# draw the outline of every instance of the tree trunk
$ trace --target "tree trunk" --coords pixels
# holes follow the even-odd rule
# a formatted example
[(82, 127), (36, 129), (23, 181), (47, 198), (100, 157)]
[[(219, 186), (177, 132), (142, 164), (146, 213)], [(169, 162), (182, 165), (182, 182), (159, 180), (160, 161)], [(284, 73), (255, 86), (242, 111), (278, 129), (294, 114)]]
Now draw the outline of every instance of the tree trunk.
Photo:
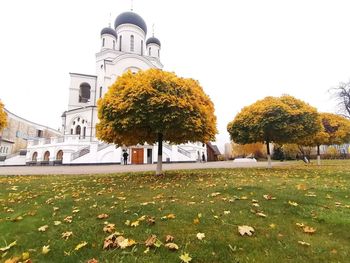
[(317, 145), (317, 164), (320, 165), (321, 165), (320, 150), (320, 145)]
[(269, 145), (269, 141), (267, 139), (266, 143), (267, 149), (267, 154), (268, 164), (268, 168), (272, 168), (271, 161), (270, 149)]
[(156, 175), (162, 175), (162, 149), (163, 135), (162, 133), (158, 133), (158, 155), (157, 162)]

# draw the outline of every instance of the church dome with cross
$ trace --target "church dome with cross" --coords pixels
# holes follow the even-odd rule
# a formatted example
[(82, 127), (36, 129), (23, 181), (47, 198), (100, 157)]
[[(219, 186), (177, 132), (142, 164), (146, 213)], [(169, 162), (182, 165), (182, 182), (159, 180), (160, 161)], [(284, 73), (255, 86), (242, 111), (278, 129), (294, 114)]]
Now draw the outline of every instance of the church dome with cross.
[(119, 15), (118, 16), (115, 21), (114, 26), (115, 30), (116, 29), (121, 25), (126, 24), (131, 24), (137, 26), (141, 29), (142, 29), (146, 36), (147, 32), (147, 26), (144, 20), (141, 16), (134, 12), (128, 11), (129, 12), (124, 12)]

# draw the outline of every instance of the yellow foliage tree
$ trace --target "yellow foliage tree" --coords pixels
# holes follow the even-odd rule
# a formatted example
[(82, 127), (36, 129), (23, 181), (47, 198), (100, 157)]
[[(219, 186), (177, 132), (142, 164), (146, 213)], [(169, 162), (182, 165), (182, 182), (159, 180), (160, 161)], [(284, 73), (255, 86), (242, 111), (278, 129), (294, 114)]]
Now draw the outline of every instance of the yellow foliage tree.
[(6, 127), (7, 123), (7, 116), (4, 110), (4, 105), (0, 100), (0, 131), (2, 131), (2, 129)]
[(350, 142), (350, 121), (346, 118), (336, 114), (328, 113), (320, 113), (320, 116), (322, 124), (322, 130), (315, 135), (305, 139), (301, 144), (308, 146), (317, 146), (317, 154), (318, 164), (320, 164), (320, 145), (334, 145), (334, 144), (338, 145)]
[(145, 71), (140, 71), (135, 74), (127, 72), (118, 78), (105, 95), (98, 103), (98, 116), (100, 121), (97, 125), (97, 137), (104, 141), (120, 146), (124, 145), (128, 146), (147, 143), (150, 144), (158, 143), (158, 153), (157, 170), (156, 174), (161, 174), (162, 154), (162, 142), (166, 141), (177, 144), (193, 141), (207, 142), (214, 139), (217, 132), (216, 125), (216, 118), (214, 114), (214, 106), (211, 100), (204, 92), (198, 82), (192, 79), (181, 78), (172, 73), (156, 69), (150, 69)]
[(316, 109), (302, 101), (288, 95), (280, 97), (267, 97), (258, 101), (251, 105), (243, 108), (236, 116), (234, 120), (228, 124), (227, 128), (231, 138), (234, 142), (242, 144), (254, 143), (259, 142), (266, 143), (267, 148), (268, 164), (271, 168), (271, 161), (269, 143), (295, 143), (306, 137), (309, 137), (317, 133), (321, 128), (320, 119)]

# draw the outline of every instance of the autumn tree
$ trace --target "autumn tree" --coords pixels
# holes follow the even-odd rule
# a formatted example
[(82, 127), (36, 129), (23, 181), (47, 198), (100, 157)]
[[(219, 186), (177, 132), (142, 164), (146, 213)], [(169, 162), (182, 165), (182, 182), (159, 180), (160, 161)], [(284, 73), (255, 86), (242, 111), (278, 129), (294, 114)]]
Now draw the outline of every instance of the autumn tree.
[(280, 97), (267, 97), (258, 101), (251, 105), (243, 108), (236, 116), (233, 121), (228, 124), (227, 129), (232, 140), (237, 143), (245, 144), (261, 142), (266, 144), (268, 160), (268, 166), (271, 167), (270, 143), (292, 143), (297, 142), (301, 139), (316, 134), (321, 128), (319, 116), (316, 109), (302, 101), (288, 95)]
[(0, 133), (3, 129), (4, 128), (5, 128), (7, 124), (7, 116), (4, 110), (4, 106), (2, 102), (0, 100)]
[(204, 92), (198, 82), (192, 79), (181, 78), (172, 73), (156, 69), (151, 69), (144, 71), (140, 71), (135, 74), (128, 72), (119, 77), (104, 96), (98, 103), (98, 116), (100, 121), (97, 125), (97, 137), (104, 141), (120, 146), (124, 145), (129, 146), (139, 144), (153, 144), (158, 143), (157, 175), (162, 174), (162, 142), (165, 141), (176, 144), (186, 143), (189, 141), (193, 141), (207, 142), (214, 139), (217, 132), (216, 127), (216, 118), (214, 114), (214, 106), (210, 99)]
[(308, 138), (305, 138), (301, 144), (307, 146), (317, 146), (317, 155), (318, 165), (320, 165), (320, 145), (338, 145), (350, 142), (350, 120), (346, 119), (346, 118), (336, 114), (328, 113), (320, 113), (320, 116), (322, 124), (322, 129), (315, 135)]
[(339, 112), (345, 116), (345, 117), (350, 118), (350, 81), (348, 82), (343, 82), (338, 85), (339, 86), (331, 89), (329, 90), (332, 92), (333, 96), (338, 102)]

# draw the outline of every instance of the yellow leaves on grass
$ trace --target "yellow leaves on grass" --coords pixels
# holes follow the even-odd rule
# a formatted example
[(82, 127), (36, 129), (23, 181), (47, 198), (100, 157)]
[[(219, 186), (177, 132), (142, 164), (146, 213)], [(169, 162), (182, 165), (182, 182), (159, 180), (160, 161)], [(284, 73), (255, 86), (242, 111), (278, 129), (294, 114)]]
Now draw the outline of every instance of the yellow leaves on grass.
[(294, 207), (298, 206), (298, 203), (293, 201), (288, 201), (288, 204), (292, 206), (296, 206)]
[(164, 246), (170, 250), (178, 250), (179, 248), (177, 244), (173, 243), (168, 243), (164, 245)]
[(136, 241), (132, 239), (128, 239), (123, 237), (120, 233), (114, 233), (105, 238), (103, 246), (103, 249), (107, 249), (118, 248), (124, 249), (128, 247), (132, 246), (136, 244)]
[(115, 231), (115, 224), (108, 223), (104, 226), (103, 231), (107, 233), (111, 233)]

